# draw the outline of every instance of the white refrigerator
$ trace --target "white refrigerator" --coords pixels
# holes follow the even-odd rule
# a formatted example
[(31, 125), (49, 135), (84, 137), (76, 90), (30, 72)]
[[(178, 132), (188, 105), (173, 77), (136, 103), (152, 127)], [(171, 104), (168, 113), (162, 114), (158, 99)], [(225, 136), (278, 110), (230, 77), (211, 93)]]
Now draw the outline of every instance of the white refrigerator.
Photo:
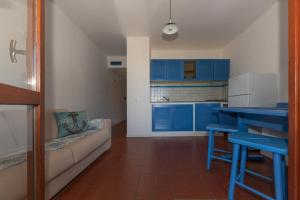
[(228, 106), (231, 107), (272, 107), (276, 106), (277, 100), (277, 74), (264, 74), (246, 73), (233, 78), (229, 80), (228, 97)]

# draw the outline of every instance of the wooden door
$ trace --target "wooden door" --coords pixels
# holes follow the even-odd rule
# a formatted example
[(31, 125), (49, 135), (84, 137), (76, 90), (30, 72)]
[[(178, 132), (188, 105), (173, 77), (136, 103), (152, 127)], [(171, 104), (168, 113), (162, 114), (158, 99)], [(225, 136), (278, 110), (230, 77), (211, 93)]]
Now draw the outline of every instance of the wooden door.
[(0, 22), (1, 29), (0, 40), (0, 118), (1, 140), (2, 144), (0, 150), (0, 182), (1, 186), (0, 193), (0, 199), (36, 199), (41, 200), (45, 198), (44, 182), (44, 74), (43, 36), (44, 30), (43, 26), (44, 4), (43, 0), (23, 0), (19, 1), (9, 0), (3, 0), (0, 4), (1, 17)]
[(299, 49), (300, 47), (300, 0), (289, 0), (289, 172), (288, 170), (289, 185), (288, 189), (289, 199), (296, 200), (300, 199), (300, 134), (300, 83), (300, 61), (299, 63), (300, 53)]

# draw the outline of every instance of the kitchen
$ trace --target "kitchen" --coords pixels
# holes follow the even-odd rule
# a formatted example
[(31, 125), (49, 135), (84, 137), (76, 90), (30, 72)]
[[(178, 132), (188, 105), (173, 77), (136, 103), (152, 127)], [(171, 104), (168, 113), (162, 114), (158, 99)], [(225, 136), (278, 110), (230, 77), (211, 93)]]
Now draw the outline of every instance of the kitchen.
[[(232, 36), (233, 39), (227, 40), (225, 32), (212, 32), (212, 29), (205, 29), (209, 34), (207, 35), (202, 32), (204, 29), (200, 27), (193, 27), (199, 31), (196, 35), (190, 32), (186, 31), (184, 26), (176, 39), (171, 41), (166, 41), (161, 38), (151, 37), (127, 37), (126, 49), (127, 55), (127, 137), (152, 137), (168, 135), (201, 135), (205, 134), (205, 130), (201, 131), (153, 131), (152, 125), (152, 105), (164, 101), (179, 103), (185, 102), (189, 103), (193, 102), (226, 104), (228, 103), (228, 93), (231, 89), (225, 84), (229, 84), (229, 80), (244, 74), (251, 73), (258, 76), (262, 74), (273, 74), (276, 78), (275, 83), (271, 90), (277, 90), (271, 96), (272, 102), (268, 105), (275, 107), (277, 103), (288, 103), (288, 44), (287, 1), (279, 1), (269, 8), (264, 11), (251, 23), (246, 26), (241, 27), (240, 21), (236, 18), (234, 28), (240, 27), (239, 31)], [(196, 81), (184, 80), (184, 61), (186, 61), (186, 79), (190, 79), (194, 77)], [(194, 122), (192, 130), (197, 129)], [(216, 29), (222, 30), (221, 27), (215, 26)], [(168, 61), (173, 61), (169, 63), (175, 68), (168, 65)], [(200, 60), (202, 64), (197, 66)], [(183, 27), (186, 23), (181, 23)], [(231, 121), (230, 116), (229, 119), (223, 119)], [(166, 123), (170, 126), (170, 121)], [(221, 45), (216, 46), (217, 42)], [(189, 70), (192, 75), (188, 74)], [(203, 33), (205, 35), (198, 36)], [(191, 38), (199, 38), (194, 40)], [(239, 83), (235, 84), (239, 87)]]
[[(223, 124), (236, 127), (240, 131), (249, 131), (259, 133), (263, 136), (272, 135), (287, 137), (288, 76), (288, 64), (287, 11), (286, 2), (281, 1), (262, 15), (221, 48), (207, 48), (197, 49), (184, 49), (172, 49), (172, 42), (159, 44), (147, 37), (127, 37), (127, 95), (128, 99), (127, 110), (127, 138), (131, 137), (202, 136), (211, 135), (206, 126), (212, 123)], [(247, 114), (247, 107), (263, 107), (263, 109), (256, 109)], [(226, 107), (246, 107), (242, 110), (226, 110)], [(174, 43), (185, 45), (180, 40), (180, 34)], [(267, 120), (277, 118), (275, 124)], [(266, 148), (261, 153), (267, 156)], [(209, 157), (204, 156), (200, 159), (205, 160)], [(217, 36), (222, 39), (222, 33)], [(255, 114), (255, 119), (251, 118)], [(211, 139), (205, 137), (207, 141)], [(267, 108), (272, 107), (271, 111)], [(256, 116), (261, 114), (265, 116)]]
[(183, 135), (190, 134), (188, 135), (199, 134), (199, 131), (205, 131), (206, 125), (210, 122), (217, 122), (217, 117), (213, 112), (212, 108), (223, 106), (227, 101), (228, 80), (229, 76), (230, 62), (228, 59), (210, 59), (188, 60), (165, 60), (152, 60), (151, 63), (150, 76), (151, 81), (150, 85), (151, 89), (152, 117), (152, 130), (155, 132), (176, 131), (185, 131), (189, 133), (182, 133)]
[[(275, 74), (260, 74), (248, 73), (229, 79), (230, 67), (230, 59), (208, 59), (186, 60), (163, 59), (159, 60), (156, 59), (151, 61), (150, 72), (150, 80), (152, 111), (152, 131), (157, 132), (177, 132), (176, 135), (202, 135), (206, 133), (206, 126), (209, 124), (218, 123), (236, 126), (236, 119), (228, 114), (217, 113), (214, 108), (225, 107), (272, 107), (276, 106), (277, 100), (277, 78)], [(184, 131), (184, 133), (178, 133)]]

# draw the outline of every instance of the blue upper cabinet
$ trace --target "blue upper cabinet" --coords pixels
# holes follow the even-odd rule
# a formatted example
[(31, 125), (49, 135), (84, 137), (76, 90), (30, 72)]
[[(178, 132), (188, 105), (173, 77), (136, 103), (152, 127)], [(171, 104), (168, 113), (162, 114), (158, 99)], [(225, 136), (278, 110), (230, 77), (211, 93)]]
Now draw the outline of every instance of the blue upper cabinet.
[(197, 80), (213, 80), (214, 76), (213, 70), (214, 62), (213, 60), (207, 59), (201, 59), (203, 60), (198, 60), (197, 63)]
[(213, 108), (220, 107), (220, 104), (218, 103), (204, 103), (202, 104), (196, 104), (195, 107), (195, 127), (196, 131), (206, 131), (206, 126), (211, 123), (217, 123), (218, 121), (218, 114), (217, 112), (213, 110)]
[(166, 78), (167, 62), (166, 60), (153, 60), (151, 61), (150, 74), (150, 79), (153, 80), (165, 80)]
[(167, 62), (166, 79), (166, 80), (171, 81), (182, 81), (184, 78), (184, 71), (183, 60), (168, 60)]
[(152, 106), (152, 130), (155, 131), (171, 131), (172, 127), (172, 107), (168, 105), (154, 105), (156, 106)]
[(183, 71), (184, 71), (183, 66), (183, 60), (153, 60), (151, 61), (150, 78), (151, 80), (162, 81), (182, 81), (184, 76)]
[(175, 131), (193, 131), (193, 105), (173, 105), (173, 111), (172, 130)]
[(228, 59), (217, 59), (215, 60), (214, 61), (214, 65), (213, 69), (214, 73), (214, 80), (221, 80), (219, 81), (227, 80), (229, 79), (230, 65), (230, 60)]
[(150, 68), (150, 79), (153, 81), (189, 81), (194, 80), (205, 81), (209, 81), (213, 80), (220, 81), (229, 80), (230, 63), (230, 59), (203, 59), (197, 60), (196, 65), (196, 78), (185, 78), (186, 74), (191, 70), (185, 70), (185, 63), (191, 62), (188, 60), (166, 60), (160, 59), (162, 60), (152, 60)]

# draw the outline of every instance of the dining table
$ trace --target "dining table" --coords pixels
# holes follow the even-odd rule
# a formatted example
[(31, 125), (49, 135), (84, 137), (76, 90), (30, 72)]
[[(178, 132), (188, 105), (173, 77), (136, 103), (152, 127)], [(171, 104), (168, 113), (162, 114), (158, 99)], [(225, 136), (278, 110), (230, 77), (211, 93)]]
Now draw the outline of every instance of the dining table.
[[(265, 130), (269, 130), (282, 133), (288, 133), (288, 107), (220, 107), (218, 108), (214, 108), (214, 110), (225, 116), (227, 115), (235, 119), (234, 123), (238, 130), (237, 134), (240, 132), (249, 132), (250, 129), (258, 130), (260, 133), (264, 133)], [(253, 154), (248, 156), (248, 160), (254, 160), (259, 161), (264, 159), (260, 154)], [(287, 139), (288, 134), (286, 134)]]
[(247, 132), (250, 127), (256, 127), (263, 128), (275, 131), (283, 132), (287, 132), (288, 130), (288, 109), (286, 108), (270, 107), (222, 107), (218, 108), (215, 108), (215, 110), (222, 113), (223, 114), (230, 114), (235, 116), (236, 117), (236, 121), (237, 129), (241, 132)]

